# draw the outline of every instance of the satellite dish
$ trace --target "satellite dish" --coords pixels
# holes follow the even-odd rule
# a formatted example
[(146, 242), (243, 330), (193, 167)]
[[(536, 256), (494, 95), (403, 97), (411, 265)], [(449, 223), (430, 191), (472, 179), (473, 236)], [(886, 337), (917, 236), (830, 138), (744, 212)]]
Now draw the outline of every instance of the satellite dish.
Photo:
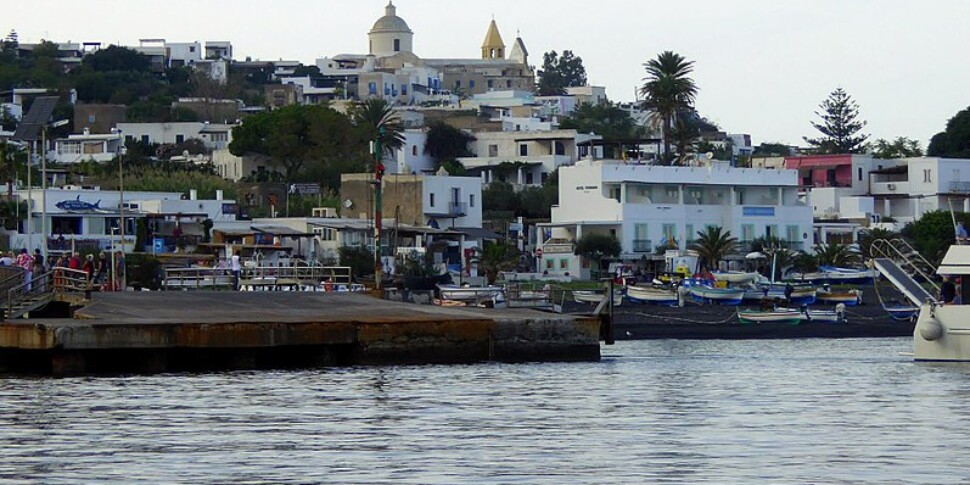
[(352, 200), (348, 199), (345, 199), (347, 200), (343, 201), (343, 206), (348, 209), (352, 207), (353, 205), (353, 204)]

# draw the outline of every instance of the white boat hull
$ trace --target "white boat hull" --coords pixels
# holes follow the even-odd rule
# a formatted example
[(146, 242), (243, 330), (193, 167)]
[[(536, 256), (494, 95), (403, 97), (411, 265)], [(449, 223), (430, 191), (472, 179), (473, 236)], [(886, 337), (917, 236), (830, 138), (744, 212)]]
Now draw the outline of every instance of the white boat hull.
[[(574, 302), (582, 304), (599, 304), (605, 297), (605, 293), (603, 292), (579, 290), (575, 290), (573, 293)], [(613, 305), (618, 306), (622, 304), (623, 296), (621, 293), (614, 293), (613, 300)]]
[(715, 281), (724, 281), (733, 284), (741, 284), (750, 283), (755, 281), (761, 276), (757, 273), (735, 272), (715, 272), (713, 274)]
[(921, 307), (914, 333), (914, 351), (913, 356), (915, 361), (937, 361), (970, 362), (970, 306), (956, 305), (933, 306), (925, 304)]
[(442, 299), (456, 301), (474, 301), (489, 300), (501, 296), (505, 288), (492, 286), (488, 287), (463, 287), (448, 285), (438, 285), (439, 292)]
[(673, 291), (654, 288), (646, 288), (634, 286), (628, 286), (626, 290), (626, 297), (630, 300), (637, 303), (645, 303), (663, 305), (670, 305), (678, 303), (678, 295)]
[(690, 292), (695, 298), (721, 304), (734, 305), (740, 304), (745, 294), (745, 289), (732, 289), (712, 288), (701, 286), (690, 287)]

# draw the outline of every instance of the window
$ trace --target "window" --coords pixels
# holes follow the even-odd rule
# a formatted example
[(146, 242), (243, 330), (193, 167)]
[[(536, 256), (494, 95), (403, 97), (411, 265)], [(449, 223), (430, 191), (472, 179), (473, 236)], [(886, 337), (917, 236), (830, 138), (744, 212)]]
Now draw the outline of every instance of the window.
[(469, 197), (469, 207), (475, 207), (475, 198), (474, 194), (470, 194)]
[(461, 82), (460, 80), (456, 80), (455, 83), (455, 89), (457, 90), (461, 88)]
[(662, 224), (662, 231), (663, 237), (661, 243), (667, 247), (677, 246), (676, 231), (676, 224), (668, 223)]
[(488, 81), (487, 79), (487, 86), (489, 89), (493, 88), (493, 84), (494, 84), (493, 80), (489, 79)]
[(697, 235), (694, 230), (694, 226), (691, 224), (687, 224), (685, 227), (685, 237), (688, 241), (692, 241), (696, 239)]
[(533, 173), (530, 169), (530, 171), (526, 172), (526, 184), (528, 185), (532, 185), (534, 178)]
[(511, 88), (512, 86), (512, 82), (511, 80), (507, 80), (506, 82), (506, 86), (507, 88)]
[(195, 51), (195, 46), (190, 46), (189, 48), (189, 52), (194, 53)]
[(91, 124), (95, 123), (96, 121), (96, 116), (93, 114), (92, 114), (88, 116), (88, 123)]
[(175, 140), (176, 144), (180, 144), (184, 143), (185, 138), (184, 135), (180, 134), (177, 134), (175, 138)]
[(81, 234), (82, 224), (82, 217), (59, 217), (51, 216), (51, 224), (52, 234), (59, 235), (77, 235)]
[(526, 144), (520, 144), (519, 147), (519, 155), (522, 156), (528, 156), (528, 145)]
[(863, 179), (863, 170), (860, 166), (857, 170), (857, 176), (859, 181), (862, 181)]
[(561, 155), (559, 156), (565, 155), (565, 145), (561, 142), (557, 141), (555, 142), (554, 143), (554, 154), (557, 155)]
[(498, 145), (492, 144), (493, 145), (488, 145), (488, 156), (491, 157), (497, 157), (498, 155)]
[(150, 139), (148, 135), (142, 135), (141, 138), (141, 143), (146, 144), (146, 145), (150, 143)]
[(769, 238), (773, 237), (778, 238), (779, 236), (778, 226), (776, 225), (766, 225), (765, 230), (765, 237)]
[(377, 86), (376, 82), (370, 82), (368, 85), (369, 94), (372, 95), (377, 95)]
[(924, 183), (932, 183), (932, 170), (930, 169), (924, 169), (923, 172)]
[(435, 207), (435, 195), (434, 193), (430, 193), (429, 195), (430, 197), (429, 202), (431, 208)]
[(418, 150), (416, 145), (412, 145), (412, 156), (417, 156), (418, 154)]
[(554, 260), (552, 259), (546, 259), (545, 262), (545, 268), (548, 270), (554, 270)]
[(474, 80), (470, 80), (469, 83), (469, 89), (474, 89), (476, 84)]
[[(786, 225), (786, 241), (791, 242), (797, 242), (799, 239), (798, 235), (799, 233), (799, 227), (796, 225)], [(795, 249), (794, 247), (790, 249)]]
[(741, 240), (744, 242), (749, 242), (754, 240), (754, 224), (743, 224), (741, 227)]
[(408, 93), (408, 88), (406, 84), (402, 84), (401, 87), (401, 94), (403, 95), (407, 95)]
[(569, 263), (568, 259), (560, 259), (560, 270), (568, 270), (569, 268)]
[(400, 45), (400, 39), (394, 39), (393, 44), (393, 48), (394, 52), (399, 52), (401, 48)]

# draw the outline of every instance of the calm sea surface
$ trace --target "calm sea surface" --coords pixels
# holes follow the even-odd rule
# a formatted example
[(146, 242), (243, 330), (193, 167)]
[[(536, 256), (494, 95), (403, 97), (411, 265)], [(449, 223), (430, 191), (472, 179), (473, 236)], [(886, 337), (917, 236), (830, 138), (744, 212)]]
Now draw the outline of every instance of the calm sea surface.
[(514, 484), (611, 483), (970, 483), (970, 366), (917, 365), (897, 353), (910, 350), (911, 339), (875, 340), (723, 341), (632, 341), (604, 348), (604, 362), (585, 364), (427, 366), (70, 379), (0, 378), (0, 483), (276, 483), (510, 483)]

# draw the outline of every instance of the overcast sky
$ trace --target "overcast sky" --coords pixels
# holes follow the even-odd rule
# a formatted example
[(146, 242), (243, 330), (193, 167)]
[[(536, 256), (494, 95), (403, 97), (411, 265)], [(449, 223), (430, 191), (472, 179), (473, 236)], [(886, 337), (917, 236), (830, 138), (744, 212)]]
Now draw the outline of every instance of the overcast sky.
[[(449, 0), (395, 0), (398, 11), (414, 32), (414, 51), (420, 57), (477, 57), (489, 22), (494, 15), (506, 44), (511, 45), (518, 30), (530, 52), (530, 64), (541, 65), (543, 51), (571, 49), (584, 60), (590, 83), (605, 86), (612, 101), (630, 101), (643, 76), (642, 63), (665, 50), (673, 50), (696, 62), (694, 78), (699, 87), (697, 110), (729, 132), (751, 133), (755, 142), (772, 141), (803, 145), (802, 136), (816, 136), (810, 124), (819, 103), (836, 87), (842, 86), (858, 103), (872, 138), (908, 136), (926, 143), (956, 112), (970, 106), (970, 62), (966, 50), (970, 43), (970, 0), (725, 0), (664, 1), (602, 0), (595, 2), (572, 0), (543, 1), (503, 0), (472, 2)], [(367, 52), (367, 31), (382, 14), (386, 0), (167, 0), (163, 2), (138, 0), (66, 2), (50, 0), (10, 1), (0, 19), (0, 33), (16, 28), (23, 43), (46, 39), (57, 41), (96, 41), (137, 45), (138, 38), (164, 38), (170, 41), (231, 40), (236, 58), (293, 59), (311, 63), (318, 57)]]

